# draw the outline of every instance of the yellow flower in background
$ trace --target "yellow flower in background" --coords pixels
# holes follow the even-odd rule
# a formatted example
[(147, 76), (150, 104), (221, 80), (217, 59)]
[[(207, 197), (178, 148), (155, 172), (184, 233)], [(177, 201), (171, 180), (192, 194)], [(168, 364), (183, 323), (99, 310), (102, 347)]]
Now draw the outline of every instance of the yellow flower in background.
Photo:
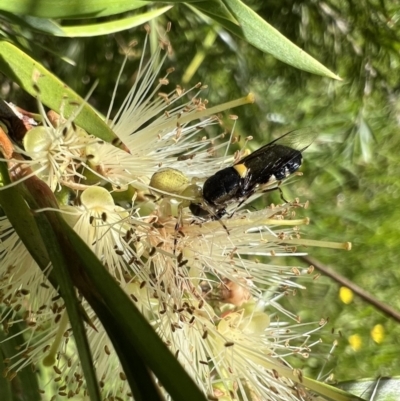
[(362, 339), (360, 335), (356, 334), (354, 334), (349, 337), (348, 341), (351, 347), (354, 351), (358, 351), (361, 349), (362, 345)]
[(354, 295), (351, 289), (341, 286), (339, 292), (339, 297), (342, 302), (346, 304), (349, 304), (353, 301)]
[(379, 344), (383, 341), (385, 334), (384, 326), (380, 324), (376, 324), (371, 330), (370, 334), (372, 339), (378, 344)]

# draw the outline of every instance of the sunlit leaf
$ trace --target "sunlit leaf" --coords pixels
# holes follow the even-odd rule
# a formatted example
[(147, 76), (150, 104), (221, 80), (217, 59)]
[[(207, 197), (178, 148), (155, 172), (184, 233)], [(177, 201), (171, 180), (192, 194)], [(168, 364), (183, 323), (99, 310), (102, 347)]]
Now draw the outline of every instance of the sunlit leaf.
[(116, 137), (112, 131), (99, 115), (84, 100), (49, 71), (14, 45), (6, 41), (0, 41), (0, 70), (7, 76), (32, 96), (37, 97), (39, 88), (40, 94), (40, 102), (59, 113), (62, 107), (64, 117), (68, 117), (76, 112), (78, 106), (84, 105), (82, 109), (75, 119), (75, 123), (83, 128), (89, 133), (110, 142)]
[(291, 42), (265, 21), (246, 5), (239, 0), (223, 0), (223, 2), (239, 23), (239, 26), (224, 18), (220, 15), (213, 14), (208, 9), (206, 2), (195, 3), (191, 4), (210, 17), (215, 19), (227, 29), (231, 31), (238, 36), (244, 39), (254, 46), (263, 51), (271, 54), (278, 59), (297, 68), (316, 74), (336, 79), (341, 79), (320, 63)]
[(87, 25), (59, 26), (60, 29), (53, 33), (57, 36), (76, 37), (89, 37), (93, 36), (106, 35), (125, 30), (144, 24), (150, 20), (159, 16), (169, 10), (173, 6), (168, 6), (162, 8), (153, 10), (145, 13), (129, 17), (107, 22)]
[(4, 1), (0, 2), (0, 10), (4, 10), (13, 13), (23, 15), (29, 15), (44, 18), (75, 18), (90, 17), (95, 18), (113, 15), (133, 10), (150, 4), (149, 2), (132, 0), (117, 0), (113, 1), (107, 0), (87, 0), (83, 1), (79, 0), (58, 1), (50, 0), (14, 0), (12, 1)]

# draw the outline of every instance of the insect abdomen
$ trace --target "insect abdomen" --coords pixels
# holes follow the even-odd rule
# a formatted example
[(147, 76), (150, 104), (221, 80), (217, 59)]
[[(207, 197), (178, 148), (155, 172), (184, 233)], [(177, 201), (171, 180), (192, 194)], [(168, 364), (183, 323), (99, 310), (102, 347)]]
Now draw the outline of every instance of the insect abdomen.
[(228, 203), (234, 201), (238, 198), (241, 187), (241, 179), (237, 171), (232, 166), (219, 171), (205, 181), (203, 188), (203, 197), (210, 205), (217, 206), (224, 206)]

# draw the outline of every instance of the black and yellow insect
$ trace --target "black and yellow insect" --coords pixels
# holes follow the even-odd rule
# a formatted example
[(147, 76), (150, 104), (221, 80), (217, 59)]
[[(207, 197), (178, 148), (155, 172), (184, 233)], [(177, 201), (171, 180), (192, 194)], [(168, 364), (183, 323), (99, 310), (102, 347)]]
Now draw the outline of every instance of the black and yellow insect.
[(168, 195), (182, 199), (180, 206), (180, 215), (183, 207), (188, 207), (194, 216), (204, 219), (220, 220), (227, 213), (227, 208), (236, 202), (238, 208), (256, 192), (265, 192), (279, 189), (280, 182), (300, 168), (303, 159), (302, 153), (314, 140), (316, 136), (316, 131), (309, 129), (292, 131), (265, 145), (231, 166), (220, 170), (213, 175), (206, 179), (202, 188), (196, 184), (190, 183), (189, 179), (180, 171), (172, 168), (164, 168), (153, 174), (150, 183), (152, 189), (164, 196)]
[(217, 220), (227, 214), (226, 209), (231, 203), (243, 204), (250, 196), (259, 191), (264, 192), (279, 189), (280, 182), (299, 169), (303, 161), (302, 152), (312, 143), (316, 136), (315, 131), (307, 129), (292, 131), (261, 147), (232, 166), (220, 170), (205, 181), (202, 190), (202, 196), (190, 203), (189, 207), (193, 215), (206, 219), (210, 218)]

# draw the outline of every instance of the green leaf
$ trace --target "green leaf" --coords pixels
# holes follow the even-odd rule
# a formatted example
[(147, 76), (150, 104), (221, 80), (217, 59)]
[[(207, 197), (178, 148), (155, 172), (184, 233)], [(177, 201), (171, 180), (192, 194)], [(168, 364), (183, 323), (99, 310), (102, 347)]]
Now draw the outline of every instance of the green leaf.
[(0, 10), (2, 10), (17, 14), (34, 16), (44, 18), (86, 18), (90, 17), (95, 18), (113, 15), (133, 10), (150, 4), (149, 2), (132, 0), (116, 0), (112, 1), (108, 0), (36, 0), (13, 0), (11, 1), (0, 1)]
[(316, 74), (336, 79), (341, 79), (320, 63), (291, 42), (265, 21), (246, 5), (239, 0), (223, 0), (223, 2), (239, 23), (239, 27), (219, 14), (212, 14), (208, 8), (208, 2), (194, 3), (192, 5), (208, 16), (214, 19), (227, 29), (264, 52), (269, 53), (278, 59), (297, 68)]
[(59, 26), (59, 30), (54, 33), (56, 36), (77, 37), (89, 37), (110, 34), (133, 28), (161, 15), (173, 7), (171, 6), (167, 6), (162, 8), (149, 11), (149, 12), (129, 17), (107, 22), (80, 26), (79, 25), (69, 26)]
[[(40, 236), (39, 231), (35, 223), (34, 218), (27, 206), (25, 201), (15, 186), (9, 186), (8, 188), (0, 190), (0, 204), (21, 240), (24, 242), (25, 246), (38, 265), (46, 268), (49, 263), (49, 258), (43, 242)], [(9, 185), (10, 181), (6, 162), (0, 162), (0, 170), (1, 180), (4, 185)]]
[(38, 94), (37, 89), (40, 90), (40, 98), (41, 102), (58, 113), (62, 107), (64, 117), (67, 118), (77, 111), (77, 106), (83, 105), (82, 109), (75, 119), (75, 123), (84, 129), (89, 133), (111, 143), (116, 137), (112, 130), (94, 110), (90, 105), (49, 71), (14, 45), (4, 40), (0, 42), (0, 70), (9, 78), (14, 81), (35, 98)]
[(13, 17), (16, 18), (16, 23), (24, 21), (30, 28), (42, 33), (46, 33), (54, 35), (61, 34), (62, 32), (61, 27), (54, 21), (50, 19), (34, 17), (30, 16), (25, 16), (19, 17), (17, 14)]
[(314, 391), (319, 395), (323, 397), (324, 400), (339, 401), (366, 401), (366, 399), (355, 395), (352, 393), (319, 381), (308, 378), (305, 378), (305, 383), (303, 384), (310, 389)]
[(62, 249), (57, 237), (58, 233), (54, 231), (50, 223), (48, 223), (45, 214), (38, 213), (36, 216), (39, 230), (45, 243), (51, 259), (53, 271), (57, 279), (67, 311), (69, 320), (72, 328), (76, 345), (78, 350), (79, 358), (84, 374), (88, 392), (92, 401), (101, 401), (102, 399), (91, 352), (81, 312), (80, 302), (79, 301), (69, 273), (69, 264), (67, 259), (64, 254), (65, 249)]
[(6, 21), (16, 26), (25, 28), (28, 30), (34, 30), (43, 33), (49, 34), (53, 34), (60, 33), (60, 28), (58, 24), (51, 20), (47, 19), (40, 18), (28, 16), (22, 16), (4, 11), (3, 10), (0, 14)]
[(206, 1), (200, 1), (193, 4), (186, 4), (189, 6), (207, 13), (209, 17), (221, 23), (220, 20), (226, 20), (238, 26), (240, 26), (238, 22), (221, 0), (210, 0)]
[[(0, 378), (0, 400), (5, 401), (19, 401), (23, 400), (36, 401), (43, 400), (39, 390), (38, 377), (38, 373), (30, 363), (18, 372), (18, 375), (11, 381), (2, 374)], [(0, 342), (1, 346), (0, 361), (0, 371), (4, 372), (7, 367), (3, 365), (3, 357), (11, 359), (18, 353), (26, 340), (24, 338), (22, 334), (26, 328), (26, 323), (14, 322), (8, 329), (8, 335), (3, 335), (3, 333), (0, 329)]]
[(195, 73), (201, 65), (206, 57), (208, 49), (209, 49), (214, 45), (217, 34), (216, 30), (210, 27), (204, 40), (202, 44), (203, 46), (202, 48), (198, 49), (195, 55), (190, 63), (187, 67), (182, 77), (182, 83), (189, 83)]

